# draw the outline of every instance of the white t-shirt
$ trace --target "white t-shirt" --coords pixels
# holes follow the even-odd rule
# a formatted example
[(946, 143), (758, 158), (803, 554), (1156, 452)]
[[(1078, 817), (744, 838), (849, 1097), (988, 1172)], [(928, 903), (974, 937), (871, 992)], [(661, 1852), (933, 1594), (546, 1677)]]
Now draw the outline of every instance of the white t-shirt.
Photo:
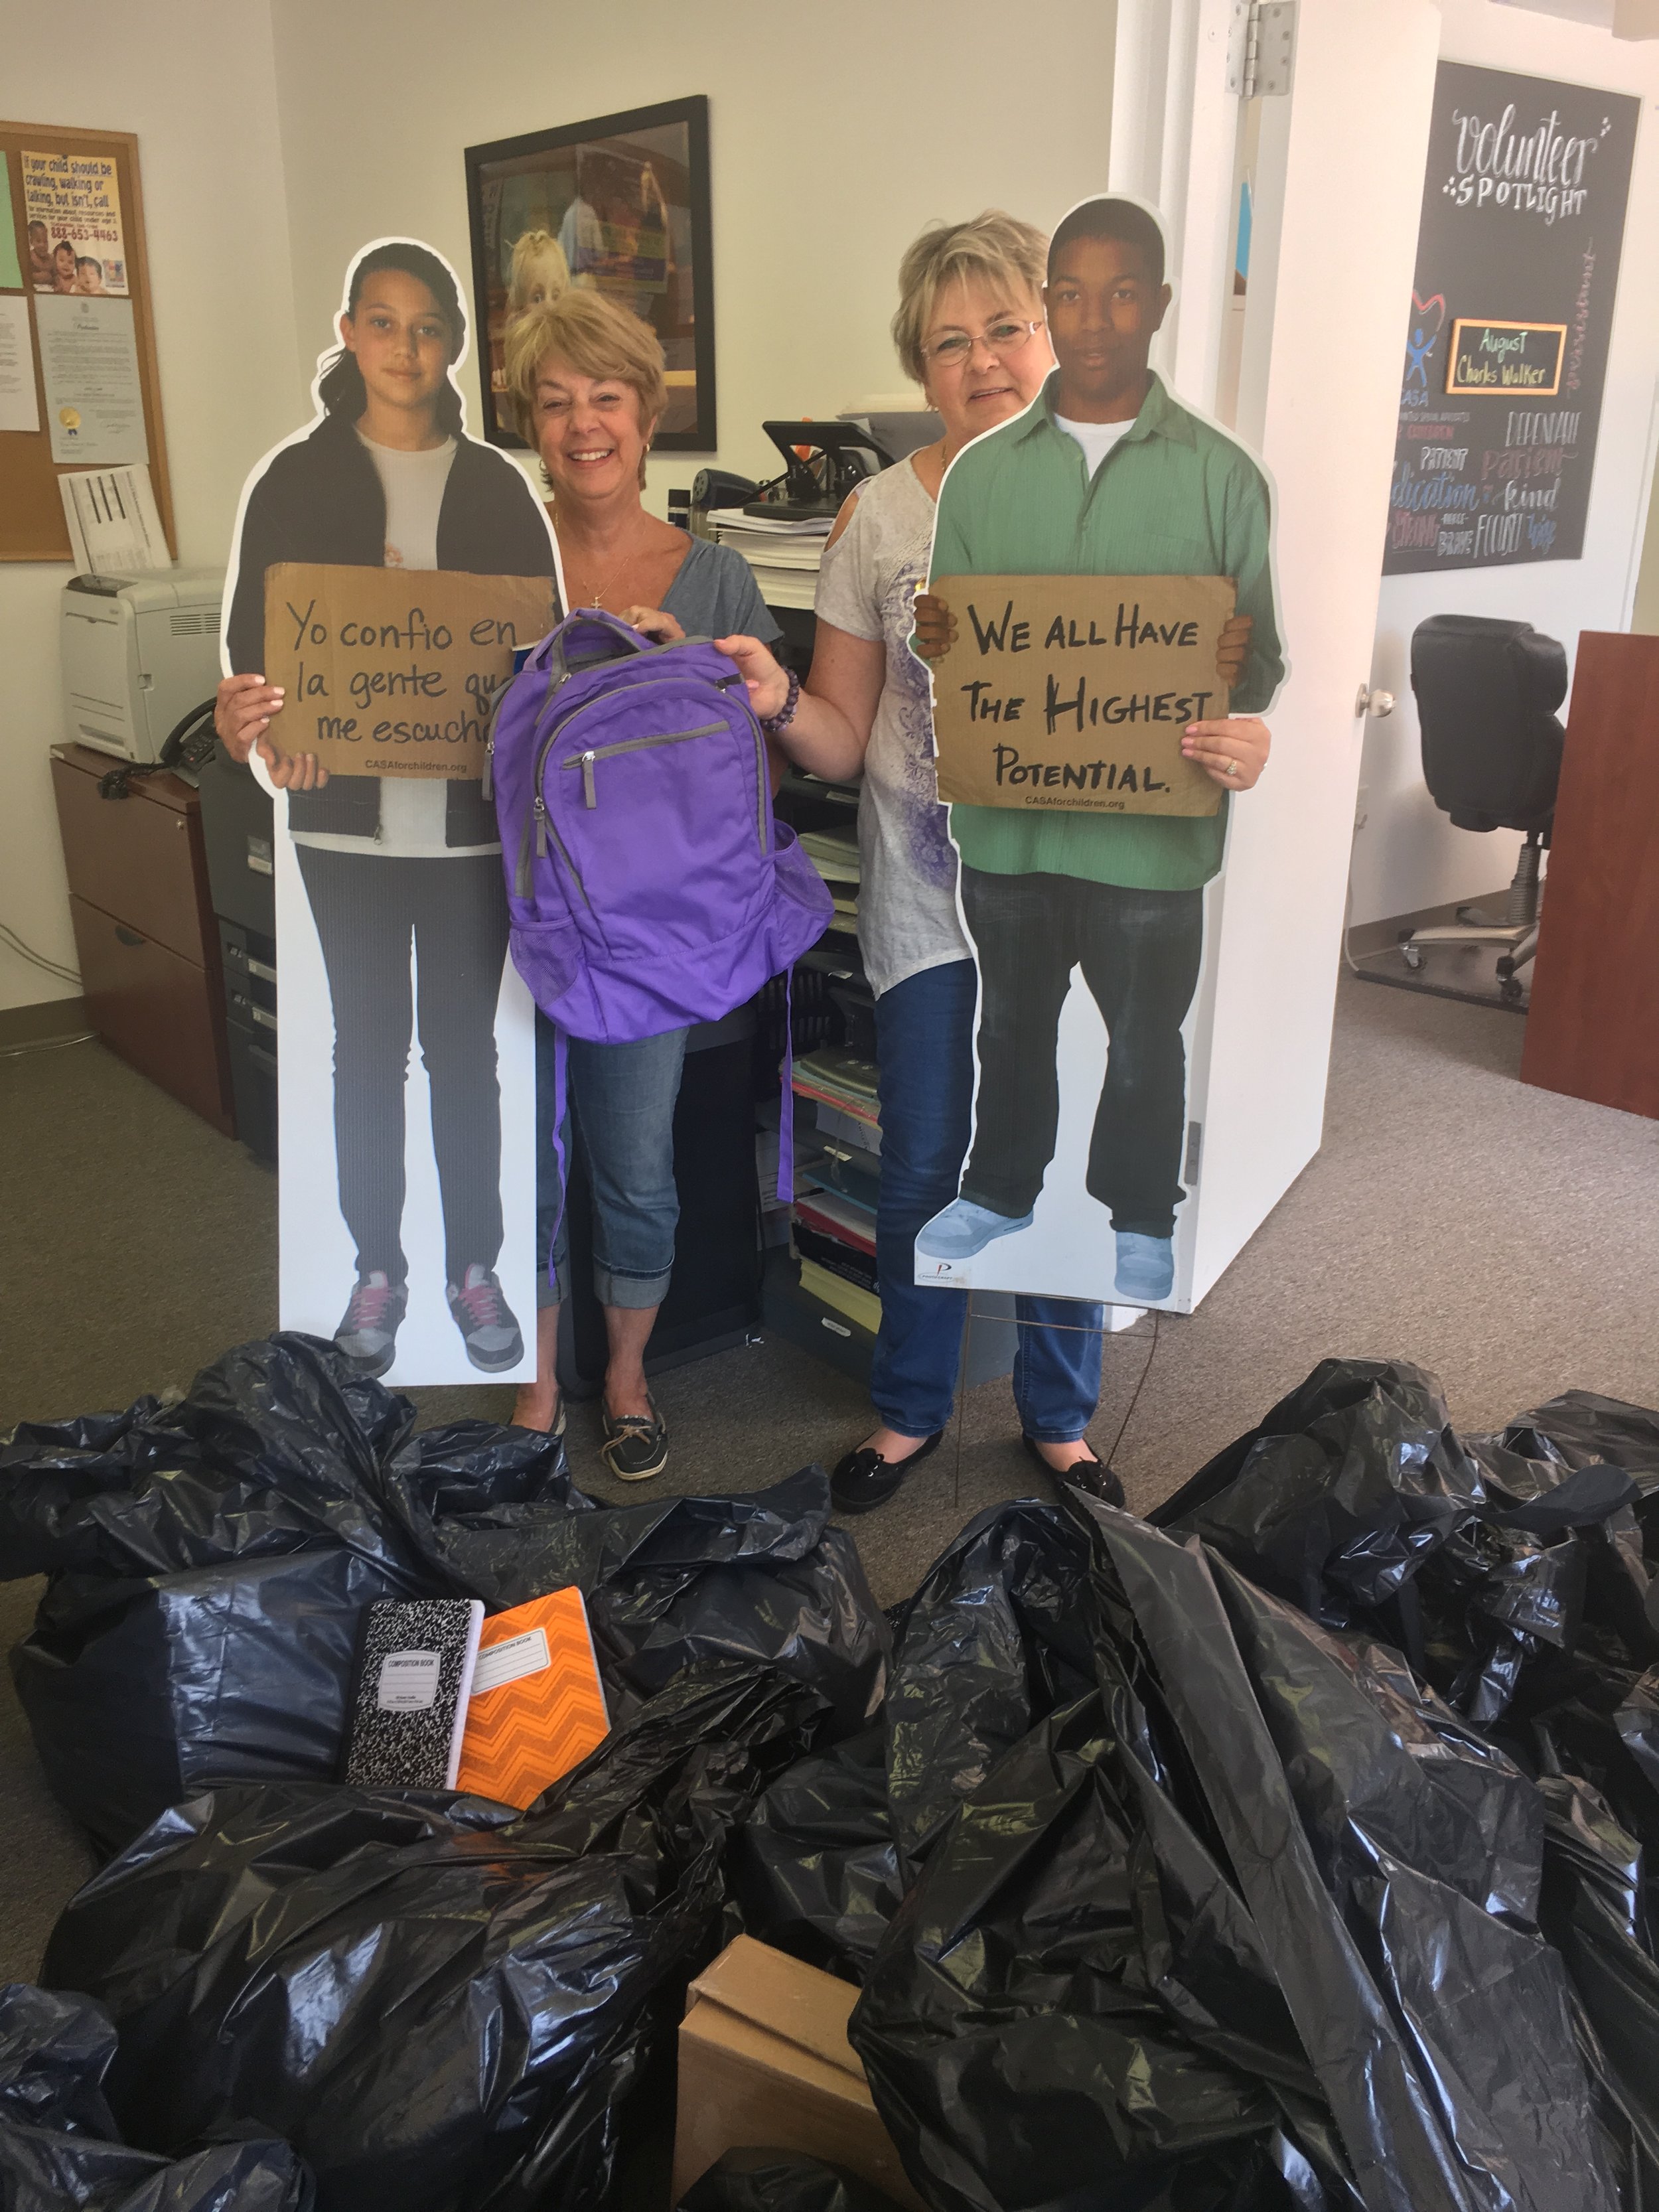
[(926, 580), (934, 517), (934, 503), (908, 459), (865, 482), (846, 531), (823, 557), (816, 595), (817, 617), (848, 634), (885, 645), (886, 670), (865, 762), (858, 818), (860, 864), (857, 932), (869, 981), (877, 995), (927, 969), (973, 956), (959, 921), (957, 903), (957, 855), (949, 836), (948, 810), (938, 799), (928, 672), (909, 649), (915, 593)]
[(1106, 455), (1118, 441), (1132, 426), (1133, 418), (1106, 422), (1083, 422), (1056, 416), (1053, 416), (1056, 426), (1074, 439), (1083, 450), (1091, 479), (1094, 477)]
[[(387, 448), (370, 440), (359, 429), (356, 435), (375, 465), (387, 507), (384, 565), (408, 569), (436, 570), (438, 519), (456, 448), (453, 437), (436, 448), (415, 452)], [(392, 858), (455, 858), (499, 852), (499, 843), (454, 848), (445, 843), (448, 786), (443, 779), (380, 778), (380, 836), (370, 844), (360, 836), (320, 832), (295, 832), (295, 842), (307, 846)]]

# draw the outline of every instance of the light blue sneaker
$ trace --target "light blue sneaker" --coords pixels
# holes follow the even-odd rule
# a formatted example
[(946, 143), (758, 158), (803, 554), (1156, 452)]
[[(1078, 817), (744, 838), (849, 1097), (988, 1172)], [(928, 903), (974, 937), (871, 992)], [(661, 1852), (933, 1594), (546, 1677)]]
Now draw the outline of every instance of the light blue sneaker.
[(973, 1201), (960, 1197), (921, 1230), (915, 1240), (916, 1249), (928, 1258), (959, 1261), (975, 1255), (999, 1237), (1024, 1230), (1033, 1223), (1034, 1212), (1018, 1218), (1006, 1217)]
[(1174, 1281), (1173, 1238), (1158, 1238), (1134, 1232), (1117, 1231), (1115, 1291), (1128, 1302), (1150, 1304), (1169, 1297)]

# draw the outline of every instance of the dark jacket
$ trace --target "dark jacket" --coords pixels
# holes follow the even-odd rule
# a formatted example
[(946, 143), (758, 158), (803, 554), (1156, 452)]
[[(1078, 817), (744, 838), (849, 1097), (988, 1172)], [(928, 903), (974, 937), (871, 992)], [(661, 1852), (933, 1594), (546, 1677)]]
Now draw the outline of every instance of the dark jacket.
[[(379, 475), (349, 420), (332, 414), (306, 438), (277, 452), (248, 498), (239, 543), (237, 575), (227, 631), (233, 672), (259, 672), (264, 667), (264, 582), (267, 567), (286, 561), (380, 567), (384, 562), (386, 506)], [(459, 437), (440, 512), (436, 547), (439, 568), (489, 574), (551, 575), (556, 573), (552, 545), (533, 492), (520, 471), (492, 447)], [(290, 829), (374, 837), (379, 824), (380, 778), (337, 775), (321, 792), (289, 795)], [(493, 810), (475, 779), (448, 783), (445, 842), (451, 846), (491, 843), (498, 834)]]

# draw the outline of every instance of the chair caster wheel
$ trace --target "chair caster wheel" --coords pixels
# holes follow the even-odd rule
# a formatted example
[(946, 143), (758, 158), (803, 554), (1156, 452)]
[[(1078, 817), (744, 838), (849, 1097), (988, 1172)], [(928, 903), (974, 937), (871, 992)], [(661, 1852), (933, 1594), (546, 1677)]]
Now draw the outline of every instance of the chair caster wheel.
[(1413, 972), (1420, 971), (1424, 965), (1424, 956), (1422, 949), (1408, 944), (1401, 946), (1401, 956), (1406, 967)]

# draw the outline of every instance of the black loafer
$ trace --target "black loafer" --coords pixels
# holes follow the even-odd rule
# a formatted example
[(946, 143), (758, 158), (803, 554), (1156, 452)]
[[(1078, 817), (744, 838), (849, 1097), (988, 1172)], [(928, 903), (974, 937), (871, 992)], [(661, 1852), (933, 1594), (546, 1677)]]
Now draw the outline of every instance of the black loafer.
[(831, 1478), (832, 1501), (837, 1511), (854, 1516), (882, 1505), (896, 1493), (908, 1475), (938, 1448), (945, 1432), (940, 1429), (921, 1442), (916, 1450), (898, 1462), (885, 1461), (870, 1447), (860, 1447), (846, 1454), (835, 1468)]
[(601, 1420), (605, 1438), (600, 1453), (610, 1472), (620, 1480), (630, 1482), (649, 1480), (665, 1470), (668, 1458), (668, 1432), (648, 1393), (649, 1415), (613, 1417), (601, 1401)]
[(1113, 1471), (1091, 1452), (1087, 1458), (1075, 1462), (1063, 1472), (1052, 1467), (1043, 1455), (1036, 1441), (1026, 1434), (1022, 1439), (1027, 1451), (1055, 1486), (1068, 1484), (1112, 1506), (1122, 1508), (1126, 1502), (1121, 1483)]

